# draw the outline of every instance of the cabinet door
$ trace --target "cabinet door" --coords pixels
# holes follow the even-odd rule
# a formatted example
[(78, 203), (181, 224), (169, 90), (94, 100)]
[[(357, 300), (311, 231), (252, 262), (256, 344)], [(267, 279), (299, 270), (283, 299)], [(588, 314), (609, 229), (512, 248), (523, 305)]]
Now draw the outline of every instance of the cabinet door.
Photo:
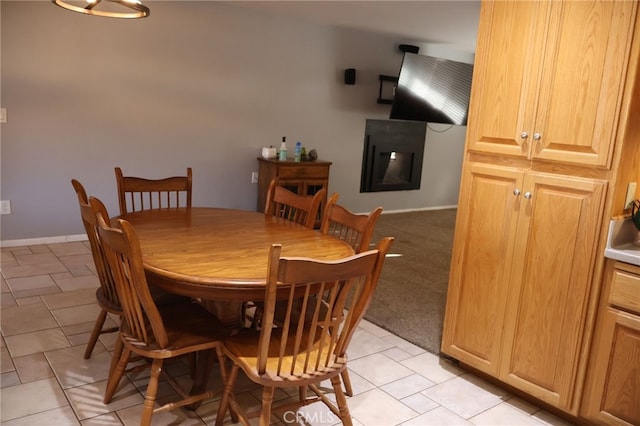
[(592, 395), (589, 397), (586, 414), (590, 420), (613, 425), (640, 425), (640, 317), (613, 309), (608, 307), (601, 322), (602, 337), (594, 358)]
[(479, 24), (478, 40), (475, 61), (468, 124), (467, 149), (473, 151), (528, 157), (532, 137), (522, 137), (521, 133), (531, 131), (538, 90), (538, 75), (540, 74), (543, 33), (545, 22), (544, 17), (549, 6), (548, 2), (524, 2), (488, 1), (482, 3)]
[(465, 363), (497, 377), (499, 366), (504, 316), (511, 264), (519, 205), (513, 191), (523, 186), (523, 169), (474, 163), (467, 163), (463, 172), (458, 208), (443, 334), (442, 351)]
[(533, 157), (567, 163), (600, 166), (610, 165), (617, 120), (619, 114), (622, 90), (625, 78), (637, 5), (638, 2), (624, 1), (560, 1), (550, 2), (551, 10), (548, 27), (540, 91), (535, 123), (529, 130), (531, 134), (539, 133), (542, 137), (533, 144)]
[(500, 379), (542, 400), (571, 412), (571, 406), (589, 294), (592, 281), (606, 185), (605, 181), (534, 172), (529, 172), (525, 178), (521, 202), (512, 274), (509, 281), (511, 286), (505, 323), (505, 342)]
[(617, 1), (556, 1), (552, 2), (483, 2), (479, 24), (479, 31), (468, 125), (468, 149), (474, 151), (548, 160), (566, 163), (608, 167), (610, 163), (632, 37), (637, 2)]

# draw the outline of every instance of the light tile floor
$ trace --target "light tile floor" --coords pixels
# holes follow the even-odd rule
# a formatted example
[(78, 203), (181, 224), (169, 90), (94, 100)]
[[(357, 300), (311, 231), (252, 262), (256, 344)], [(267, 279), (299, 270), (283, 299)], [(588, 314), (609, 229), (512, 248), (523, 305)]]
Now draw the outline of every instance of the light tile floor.
[[(106, 406), (102, 400), (116, 333), (102, 335), (90, 360), (83, 360), (85, 345), (99, 310), (94, 297), (98, 283), (87, 242), (69, 243), (3, 248), (1, 254), (1, 403), (0, 420), (3, 425), (138, 425), (146, 382), (145, 374), (131, 375), (124, 379), (113, 401)], [(355, 425), (564, 425), (568, 423), (470, 374), (373, 324), (363, 321), (350, 348), (350, 373), (355, 395), (347, 400)], [(196, 412), (179, 409), (153, 416), (153, 423), (158, 425), (177, 424), (191, 425), (214, 424), (218, 399), (205, 401)], [(297, 424), (330, 425), (340, 423), (322, 403), (316, 403), (293, 413), (274, 413), (273, 424)], [(260, 389), (241, 376), (237, 388), (237, 399), (244, 407), (259, 407)], [(188, 377), (186, 365), (179, 363), (171, 366), (173, 373)], [(172, 398), (170, 387), (165, 384), (160, 386), (159, 399)], [(213, 372), (210, 386), (218, 386), (220, 382)], [(293, 393), (278, 392), (278, 398), (293, 397)]]

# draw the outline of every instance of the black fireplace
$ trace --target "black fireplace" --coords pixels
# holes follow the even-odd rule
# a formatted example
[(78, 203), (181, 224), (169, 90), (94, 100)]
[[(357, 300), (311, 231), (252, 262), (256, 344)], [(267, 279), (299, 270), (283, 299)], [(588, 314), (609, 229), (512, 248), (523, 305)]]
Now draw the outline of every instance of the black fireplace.
[(367, 119), (366, 124), (361, 177), (361, 192), (368, 192), (410, 190), (419, 189), (421, 177), (427, 122), (417, 121), (393, 120), (377, 120)]

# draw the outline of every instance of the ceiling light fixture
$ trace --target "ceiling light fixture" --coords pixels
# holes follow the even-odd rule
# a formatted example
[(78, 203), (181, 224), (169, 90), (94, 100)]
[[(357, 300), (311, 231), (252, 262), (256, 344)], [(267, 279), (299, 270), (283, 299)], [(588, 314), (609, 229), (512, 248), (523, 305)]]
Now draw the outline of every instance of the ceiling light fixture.
[(149, 16), (150, 12), (149, 8), (145, 6), (138, 0), (86, 0), (78, 1), (52, 0), (53, 3), (65, 9), (85, 14), (99, 16), (115, 18), (141, 18)]

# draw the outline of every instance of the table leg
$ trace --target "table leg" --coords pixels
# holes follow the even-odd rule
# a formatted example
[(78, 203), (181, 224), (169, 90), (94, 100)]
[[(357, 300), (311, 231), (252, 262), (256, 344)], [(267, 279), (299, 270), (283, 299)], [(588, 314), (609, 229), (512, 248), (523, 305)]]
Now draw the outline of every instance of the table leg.
[(220, 320), (223, 325), (231, 330), (238, 330), (244, 327), (242, 309), (244, 304), (241, 302), (234, 302), (210, 300), (202, 300), (201, 303), (205, 309), (216, 316)]

